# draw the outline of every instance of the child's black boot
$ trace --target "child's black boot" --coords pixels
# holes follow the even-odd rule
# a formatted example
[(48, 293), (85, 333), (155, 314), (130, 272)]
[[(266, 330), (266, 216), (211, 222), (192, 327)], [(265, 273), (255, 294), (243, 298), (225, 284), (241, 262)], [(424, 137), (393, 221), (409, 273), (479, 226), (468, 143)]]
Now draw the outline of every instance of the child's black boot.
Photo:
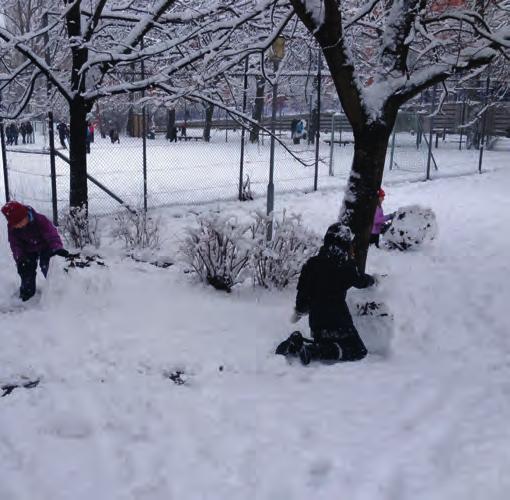
[(294, 331), (287, 339), (279, 344), (274, 354), (281, 355), (297, 355), (300, 351), (303, 345), (304, 341), (302, 334), (298, 331)]

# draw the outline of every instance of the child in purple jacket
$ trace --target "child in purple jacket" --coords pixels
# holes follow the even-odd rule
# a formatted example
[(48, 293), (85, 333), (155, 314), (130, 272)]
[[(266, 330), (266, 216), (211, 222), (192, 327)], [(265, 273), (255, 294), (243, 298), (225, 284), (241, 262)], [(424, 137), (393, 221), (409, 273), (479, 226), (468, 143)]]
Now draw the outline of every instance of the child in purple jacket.
[(21, 301), (27, 301), (35, 294), (37, 266), (38, 260), (43, 276), (47, 276), (50, 258), (55, 255), (66, 257), (70, 254), (65, 250), (55, 226), (43, 215), (38, 213), (32, 208), (15, 201), (10, 201), (2, 207), (1, 211), (5, 215), (8, 225), (8, 237), (14, 259), (21, 279), (20, 294)]
[(384, 200), (385, 196), (385, 191), (381, 188), (377, 191), (378, 197), (378, 203), (376, 208), (370, 240), (370, 244), (375, 244), (376, 247), (379, 248), (379, 244), (380, 234), (385, 232), (390, 222), (393, 218), (394, 214), (385, 215), (382, 208), (382, 204)]

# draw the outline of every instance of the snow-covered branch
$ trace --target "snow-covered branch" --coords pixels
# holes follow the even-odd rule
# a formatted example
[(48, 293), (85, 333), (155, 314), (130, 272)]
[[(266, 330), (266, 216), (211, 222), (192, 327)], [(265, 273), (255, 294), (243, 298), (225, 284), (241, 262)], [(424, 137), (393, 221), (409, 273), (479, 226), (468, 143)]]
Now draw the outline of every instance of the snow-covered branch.
[[(62, 96), (69, 100), (71, 99), (71, 95), (69, 91), (58, 78), (56, 72), (45, 62), (44, 58), (38, 55), (32, 48), (25, 44), (20, 42), (17, 37), (13, 36), (4, 28), (0, 28), (0, 39), (5, 41), (16, 51), (26, 58), (30, 63), (30, 65), (38, 68), (40, 72), (44, 74), (53, 85), (58, 89)], [(26, 68), (25, 62), (21, 64)]]
[(395, 84), (392, 98), (401, 103), (405, 102), (418, 94), (425, 89), (433, 85), (444, 81), (455, 74), (462, 73), (487, 65), (497, 56), (497, 51), (489, 47), (485, 47), (477, 50), (466, 50), (459, 59), (453, 59), (449, 65), (448, 62), (438, 63), (414, 72), (410, 78), (403, 81), (401, 85)]
[(406, 63), (410, 44), (413, 38), (411, 32), (416, 16), (426, 3), (424, 0), (400, 0), (402, 1), (393, 1), (386, 20), (386, 26), (382, 39), (382, 44), (380, 52), (380, 68), (378, 79), (384, 78), (384, 74), (396, 71), (402, 74), (406, 69)]

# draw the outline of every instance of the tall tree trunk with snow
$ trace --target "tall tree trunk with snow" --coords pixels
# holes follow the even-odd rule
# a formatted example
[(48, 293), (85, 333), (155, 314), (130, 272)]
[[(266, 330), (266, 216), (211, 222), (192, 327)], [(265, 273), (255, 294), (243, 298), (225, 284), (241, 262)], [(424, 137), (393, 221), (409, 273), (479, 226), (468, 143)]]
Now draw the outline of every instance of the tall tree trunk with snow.
[[(87, 115), (92, 106), (93, 102), (88, 102), (81, 96), (85, 89), (85, 77), (81, 73), (82, 66), (87, 62), (88, 52), (86, 47), (77, 43), (71, 46), (72, 59), (71, 82), (72, 99), (69, 103), (70, 123), (70, 137), (69, 141), (70, 159), (70, 206), (71, 212), (83, 209), (87, 212), (88, 208), (87, 163), (86, 143), (87, 125)], [(79, 40), (82, 35), (80, 3), (76, 1), (66, 14), (66, 24), (69, 38)], [(65, 0), (65, 4), (70, 4), (71, 0)]]
[(365, 124), (358, 130), (354, 131), (354, 155), (348, 182), (348, 187), (345, 194), (339, 220), (349, 226), (356, 236), (355, 247), (356, 258), (359, 268), (364, 269), (366, 261), (374, 215), (378, 199), (377, 192), (382, 182), (387, 148), (393, 125), (394, 121)]
[(82, 98), (78, 96), (73, 99), (69, 105), (70, 115), (69, 137), (70, 181), (70, 210), (83, 209), (87, 210), (88, 206), (87, 160), (86, 145), (87, 123), (87, 111), (88, 107)]
[[(262, 76), (256, 77), (256, 93), (252, 118), (261, 124), (262, 118), (264, 105), (265, 89), (265, 80)], [(249, 139), (251, 143), (258, 143), (259, 139), (259, 135), (260, 129), (258, 126), (254, 126), (250, 131), (250, 135)]]

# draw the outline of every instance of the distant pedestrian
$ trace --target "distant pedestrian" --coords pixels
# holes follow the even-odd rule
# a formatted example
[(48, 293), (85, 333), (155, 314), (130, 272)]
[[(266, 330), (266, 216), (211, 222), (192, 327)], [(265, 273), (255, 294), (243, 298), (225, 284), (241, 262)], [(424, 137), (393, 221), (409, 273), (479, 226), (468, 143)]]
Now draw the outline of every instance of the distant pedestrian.
[(16, 123), (13, 122), (11, 125), (11, 130), (12, 140), (11, 144), (18, 145), (19, 131), (19, 129)]
[(301, 119), (296, 122), (293, 135), (293, 143), (296, 144), (300, 144), (300, 140), (302, 139), (306, 139), (306, 121), (302, 119)]
[(111, 128), (109, 132), (109, 136), (112, 144), (117, 143), (121, 144), (120, 143), (120, 140), (118, 131), (114, 128)]
[(172, 126), (168, 128), (166, 138), (168, 140), (171, 142), (177, 142), (177, 127), (174, 125), (172, 125)]
[(12, 134), (12, 130), (10, 122), (6, 127), (5, 131), (7, 147), (13, 143)]
[(27, 137), (27, 142), (32, 144), (35, 142), (34, 131), (32, 124), (30, 121), (27, 121), (26, 123)]
[(299, 121), (297, 118), (293, 118), (291, 122), (290, 128), (291, 132), (291, 138), (294, 138), (295, 133), (296, 129), (296, 127)]
[(57, 130), (59, 135), (59, 139), (62, 147), (67, 150), (66, 141), (67, 137), (68, 139), (69, 131), (67, 126), (64, 122), (60, 122), (57, 126)]
[(26, 122), (22, 122), (19, 129), (20, 133), (22, 137), (22, 143), (25, 144), (26, 144), (27, 141), (26, 140), (27, 133), (26, 126)]

